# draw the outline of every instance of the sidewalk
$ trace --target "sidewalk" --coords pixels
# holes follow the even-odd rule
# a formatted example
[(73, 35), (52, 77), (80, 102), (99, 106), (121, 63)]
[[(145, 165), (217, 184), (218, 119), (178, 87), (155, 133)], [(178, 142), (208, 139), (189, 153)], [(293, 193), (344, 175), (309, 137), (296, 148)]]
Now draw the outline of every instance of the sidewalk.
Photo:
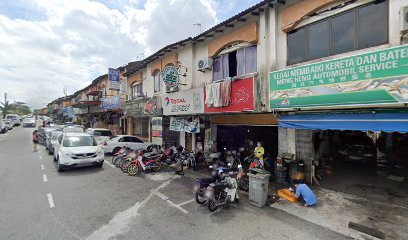
[[(294, 204), (282, 199), (269, 207), (280, 210), (312, 223), (355, 239), (379, 239), (349, 228), (349, 222), (360, 224), (377, 230), (385, 234), (385, 239), (407, 239), (408, 233), (408, 229), (401, 226), (408, 226), (408, 208), (406, 207), (384, 202), (376, 201), (350, 194), (330, 190), (322, 188), (313, 189), (319, 200), (319, 204), (315, 207), (310, 208), (302, 207), (295, 203)], [(203, 177), (209, 177), (210, 171), (206, 169), (200, 169), (196, 172), (189, 170), (185, 171), (185, 175), (190, 178)], [(270, 181), (268, 192), (268, 196), (275, 194), (277, 190), (283, 187)], [(240, 191), (240, 195), (248, 195), (247, 192)]]
[(349, 222), (353, 222), (375, 229), (384, 233), (387, 239), (407, 239), (408, 233), (408, 208), (383, 202), (373, 201), (368, 200), (368, 199), (345, 193), (332, 191), (327, 189), (317, 189), (315, 192), (320, 203), (315, 207), (302, 207), (297, 204), (291, 203), (282, 198), (277, 202), (271, 205), (272, 208), (278, 209), (308, 221), (353, 238), (360, 239), (378, 239), (348, 228)]

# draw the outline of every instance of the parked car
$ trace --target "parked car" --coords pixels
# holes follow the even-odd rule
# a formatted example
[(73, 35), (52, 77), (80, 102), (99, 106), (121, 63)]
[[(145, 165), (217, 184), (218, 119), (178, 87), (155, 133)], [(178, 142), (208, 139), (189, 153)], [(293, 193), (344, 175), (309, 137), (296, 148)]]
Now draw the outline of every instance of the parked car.
[(51, 134), (50, 138), (47, 139), (47, 147), (48, 145), (47, 149), (50, 156), (51, 155), (54, 153), (54, 145), (57, 143), (59, 135), (60, 135), (64, 132), (60, 131), (53, 131)]
[(36, 127), (36, 122), (34, 118), (25, 118), (24, 120), (23, 118), (22, 125), (24, 127)]
[(38, 138), (39, 144), (44, 145), (45, 147), (47, 136), (49, 137), (51, 133), (51, 132), (57, 130), (54, 128), (49, 128), (43, 127), (38, 129)]
[(90, 135), (94, 136), (98, 144), (99, 145), (103, 144), (106, 140), (110, 140), (108, 139), (113, 136), (112, 132), (108, 129), (98, 128), (88, 128), (87, 130), (86, 128), (86, 133), (90, 134)]
[(21, 125), (21, 121), (19, 115), (15, 114), (7, 114), (5, 118), (8, 120), (11, 120), (14, 124), (14, 126), (19, 126)]
[(4, 122), (0, 122), (0, 133), (6, 133), (8, 131), (8, 127), (7, 126)]
[(102, 167), (104, 159), (104, 153), (102, 149), (98, 146), (96, 141), (94, 137), (86, 133), (81, 133), (71, 132), (69, 133), (64, 133), (59, 135), (56, 143), (54, 146), (54, 161), (58, 161), (58, 171), (61, 172), (68, 168), (87, 166), (93, 166)]
[(103, 142), (102, 145), (103, 150), (107, 153), (111, 153), (115, 154), (116, 153), (124, 146), (128, 146), (133, 149), (135, 150), (140, 149), (145, 149), (151, 145), (153, 143), (145, 142), (134, 136), (126, 135), (118, 135), (120, 136), (115, 136), (108, 139)]
[(3, 122), (6, 126), (8, 130), (8, 131), (12, 130), (14, 126), (13, 127), (14, 123), (13, 125), (12, 121), (4, 119), (3, 118)]
[(356, 162), (374, 164), (376, 163), (376, 147), (372, 139), (362, 132), (357, 132), (345, 131), (340, 134), (340, 143), (338, 153), (340, 157), (346, 161), (352, 162)]

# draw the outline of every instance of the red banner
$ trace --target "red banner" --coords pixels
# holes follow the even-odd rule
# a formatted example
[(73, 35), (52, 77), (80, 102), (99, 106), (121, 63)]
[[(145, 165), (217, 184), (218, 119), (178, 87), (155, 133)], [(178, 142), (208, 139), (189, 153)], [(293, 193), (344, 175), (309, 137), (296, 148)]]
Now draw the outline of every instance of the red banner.
[[(209, 107), (205, 103), (204, 112), (207, 113), (230, 112), (254, 111), (255, 107), (254, 98), (254, 81), (253, 76), (249, 78), (241, 79), (232, 81), (231, 86), (231, 94), (230, 99), (229, 106), (219, 107), (212, 107), (214, 106)], [(204, 99), (206, 99), (206, 92), (204, 87)]]

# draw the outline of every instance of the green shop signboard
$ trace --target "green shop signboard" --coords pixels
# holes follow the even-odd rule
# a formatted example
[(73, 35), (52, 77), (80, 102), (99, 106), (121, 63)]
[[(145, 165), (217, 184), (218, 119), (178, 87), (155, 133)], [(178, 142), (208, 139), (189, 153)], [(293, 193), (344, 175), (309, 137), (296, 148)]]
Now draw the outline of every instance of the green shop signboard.
[(404, 45), (373, 52), (317, 63), (302, 66), (273, 72), (270, 73), (270, 108), (293, 108), (304, 107), (346, 105), (393, 103), (408, 103), (408, 45)]

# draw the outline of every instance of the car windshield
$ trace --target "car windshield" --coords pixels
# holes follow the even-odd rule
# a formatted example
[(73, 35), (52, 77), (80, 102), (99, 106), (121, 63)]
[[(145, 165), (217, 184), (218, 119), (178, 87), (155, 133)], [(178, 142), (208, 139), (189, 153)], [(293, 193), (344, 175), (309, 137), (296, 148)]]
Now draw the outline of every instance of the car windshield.
[(97, 146), (97, 144), (95, 140), (92, 136), (69, 136), (64, 139), (63, 144), (64, 147), (75, 147), (92, 146)]
[(94, 133), (95, 136), (111, 136), (113, 135), (111, 131), (105, 130), (95, 130)]

